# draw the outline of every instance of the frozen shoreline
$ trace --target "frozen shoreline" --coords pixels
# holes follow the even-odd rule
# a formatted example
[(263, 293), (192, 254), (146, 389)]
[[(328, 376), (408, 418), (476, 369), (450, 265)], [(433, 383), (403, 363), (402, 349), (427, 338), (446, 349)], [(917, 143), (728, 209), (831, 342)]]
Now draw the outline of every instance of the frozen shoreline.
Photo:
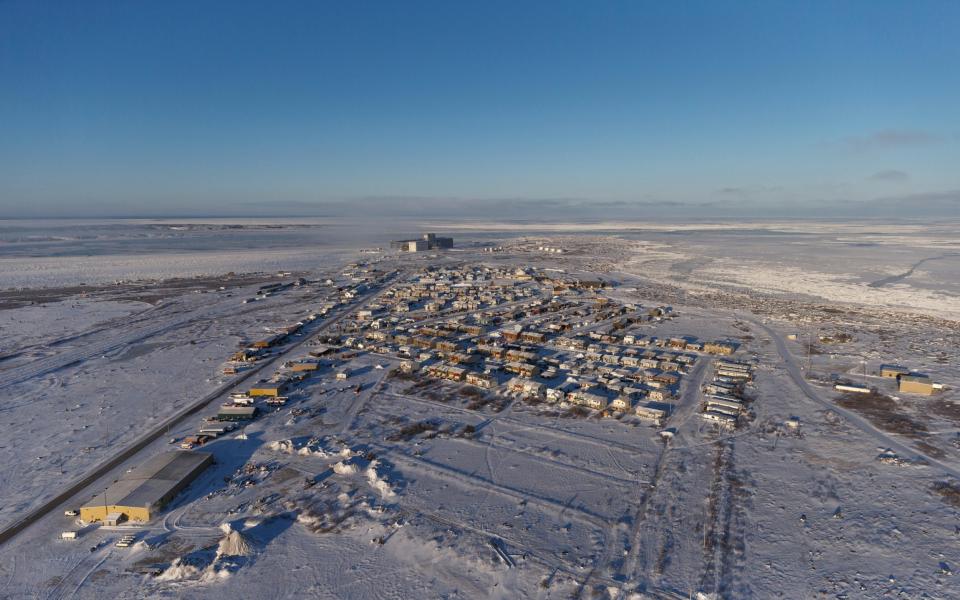
[(65, 287), (83, 284), (101, 284), (119, 281), (152, 280), (175, 278), (220, 276), (230, 272), (243, 273), (286, 271), (313, 271), (329, 263), (330, 257), (351, 253), (351, 250), (332, 248), (304, 248), (218, 252), (167, 253), (160, 255), (114, 255), (82, 257), (12, 258), (0, 259), (0, 289)]

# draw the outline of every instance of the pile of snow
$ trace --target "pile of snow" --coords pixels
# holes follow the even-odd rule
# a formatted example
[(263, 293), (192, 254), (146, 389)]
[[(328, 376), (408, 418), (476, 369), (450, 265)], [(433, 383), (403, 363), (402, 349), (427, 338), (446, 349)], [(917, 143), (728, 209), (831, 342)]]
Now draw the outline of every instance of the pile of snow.
[(359, 471), (355, 464), (349, 464), (345, 462), (341, 461), (333, 465), (333, 471), (338, 474), (343, 475), (350, 475), (355, 474)]
[(228, 578), (231, 573), (228, 569), (217, 569), (214, 564), (207, 568), (200, 579), (204, 582), (211, 582)]
[(247, 557), (253, 555), (253, 549), (249, 539), (229, 523), (224, 523), (220, 527), (224, 534), (217, 547), (215, 554), (211, 554), (208, 550), (177, 558), (156, 578), (161, 581), (199, 580), (201, 582), (212, 582), (224, 579), (247, 563)]
[(174, 581), (186, 579), (194, 579), (199, 577), (201, 573), (201, 569), (194, 565), (184, 562), (182, 558), (178, 558), (173, 561), (169, 567), (156, 577), (157, 580), (164, 581)]
[(249, 541), (240, 531), (233, 529), (229, 523), (225, 523), (221, 525), (221, 530), (226, 534), (219, 543), (217, 550), (217, 558), (225, 556), (249, 556), (251, 553), (251, 547)]
[(279, 441), (274, 441), (267, 445), (270, 450), (287, 454), (293, 454), (295, 449), (294, 444), (291, 440), (277, 440)]
[(379, 463), (377, 460), (373, 460), (365, 471), (369, 484), (384, 498), (389, 498), (395, 496), (394, 492), (387, 481), (380, 476), (376, 469)]
[(296, 454), (302, 456), (311, 456), (321, 458), (327, 458), (333, 456), (339, 456), (345, 459), (353, 458), (356, 454), (352, 449), (346, 446), (342, 447), (339, 451), (331, 450), (329, 451), (324, 449), (320, 438), (314, 437), (298, 448), (296, 443), (292, 440), (280, 440), (271, 442), (266, 446), (271, 450), (282, 453), (289, 454)]
[(322, 449), (314, 449), (309, 446), (301, 447), (297, 453), (302, 456), (313, 456), (317, 457), (324, 458), (328, 457), (330, 455)]

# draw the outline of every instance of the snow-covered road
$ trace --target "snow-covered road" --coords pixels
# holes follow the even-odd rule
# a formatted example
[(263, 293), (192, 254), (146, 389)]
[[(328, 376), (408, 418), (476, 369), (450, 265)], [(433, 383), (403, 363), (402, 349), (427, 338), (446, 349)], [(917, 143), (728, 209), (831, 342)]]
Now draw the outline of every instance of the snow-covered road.
[(790, 377), (807, 398), (840, 415), (861, 431), (877, 440), (878, 447), (887, 447), (903, 456), (920, 459), (954, 477), (960, 479), (960, 468), (946, 464), (921, 451), (907, 445), (899, 441), (893, 436), (878, 429), (861, 416), (830, 401), (821, 397), (815, 388), (805, 379), (799, 366), (787, 347), (783, 337), (763, 322), (750, 314), (737, 312), (739, 317), (754, 324), (762, 329), (775, 344)]

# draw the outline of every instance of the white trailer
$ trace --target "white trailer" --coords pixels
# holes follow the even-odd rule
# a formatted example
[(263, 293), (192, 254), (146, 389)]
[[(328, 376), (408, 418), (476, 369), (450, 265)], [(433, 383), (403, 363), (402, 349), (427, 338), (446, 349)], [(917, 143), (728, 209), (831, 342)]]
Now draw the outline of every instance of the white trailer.
[(740, 408), (738, 407), (733, 408), (721, 405), (707, 403), (706, 410), (719, 413), (728, 415), (735, 418), (740, 412)]
[(842, 384), (836, 384), (834, 387), (835, 390), (856, 393), (870, 394), (871, 389), (867, 387), (858, 385)]
[(737, 420), (732, 416), (713, 410), (708, 410), (700, 415), (706, 420), (716, 422), (722, 425), (727, 425), (734, 426)]
[(721, 394), (709, 393), (704, 395), (708, 398), (733, 402), (740, 404), (743, 401), (739, 398), (728, 394)]
[(722, 407), (728, 410), (732, 410), (738, 413), (742, 410), (743, 406), (739, 402), (715, 398), (708, 398), (706, 402), (707, 408)]
[(721, 377), (725, 377), (731, 379), (748, 380), (752, 377), (750, 373), (745, 371), (735, 370), (721, 368), (717, 370), (717, 375)]

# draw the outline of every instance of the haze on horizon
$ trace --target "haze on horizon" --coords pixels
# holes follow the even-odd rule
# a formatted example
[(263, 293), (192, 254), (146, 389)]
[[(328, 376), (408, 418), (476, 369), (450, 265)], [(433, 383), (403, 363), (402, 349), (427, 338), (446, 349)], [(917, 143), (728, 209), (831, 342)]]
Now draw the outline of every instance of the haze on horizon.
[(960, 46), (956, 34), (960, 5), (948, 2), (695, 2), (682, 4), (645, 2), (321, 3), (196, 2), (64, 3), (13, 0), (0, 4), (0, 218), (131, 216), (393, 215), (571, 219), (643, 216), (957, 216), (960, 212)]

